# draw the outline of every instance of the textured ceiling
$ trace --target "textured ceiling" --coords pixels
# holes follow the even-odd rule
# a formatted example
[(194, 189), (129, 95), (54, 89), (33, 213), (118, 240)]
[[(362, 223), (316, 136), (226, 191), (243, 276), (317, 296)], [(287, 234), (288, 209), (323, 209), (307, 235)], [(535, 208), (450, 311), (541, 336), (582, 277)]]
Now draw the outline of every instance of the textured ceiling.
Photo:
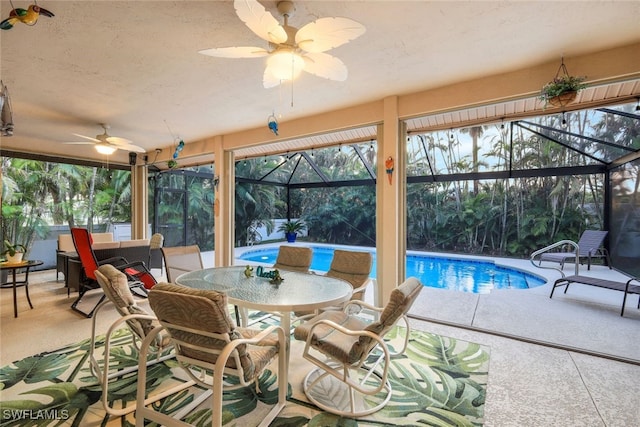
[[(299, 27), (319, 17), (344, 16), (360, 22), (368, 29), (362, 37), (329, 52), (345, 62), (350, 72), (346, 82), (333, 82), (306, 74), (294, 82), (293, 97), (290, 86), (265, 90), (262, 86), (263, 59), (228, 59), (203, 56), (196, 51), (213, 47), (265, 44), (237, 18), (231, 1), (41, 1), (37, 3), (57, 15), (51, 18), (42, 17), (35, 27), (18, 24), (11, 30), (0, 32), (1, 77), (11, 93), (16, 135), (1, 140), (2, 148), (101, 160), (91, 146), (70, 146), (61, 143), (79, 139), (73, 133), (93, 136), (102, 133), (98, 123), (110, 124), (110, 134), (127, 138), (147, 150), (171, 146), (175, 136), (192, 141), (266, 125), (267, 117), (276, 112), (281, 122), (398, 95), (415, 92), (483, 76), (517, 70), (559, 59), (562, 54), (578, 55), (640, 41), (640, 1), (581, 2), (485, 1), (298, 1), (290, 24)], [(354, 139), (367, 139), (372, 129), (352, 130)], [(1, 17), (9, 16), (11, 2), (1, 1)], [(276, 1), (261, 1), (277, 18)], [(427, 119), (413, 119), (409, 127), (420, 128)], [(257, 155), (259, 148), (246, 149), (241, 155)], [(30, 2), (12, 1), (16, 7), (26, 7)], [(323, 143), (331, 143), (332, 135), (327, 135)]]

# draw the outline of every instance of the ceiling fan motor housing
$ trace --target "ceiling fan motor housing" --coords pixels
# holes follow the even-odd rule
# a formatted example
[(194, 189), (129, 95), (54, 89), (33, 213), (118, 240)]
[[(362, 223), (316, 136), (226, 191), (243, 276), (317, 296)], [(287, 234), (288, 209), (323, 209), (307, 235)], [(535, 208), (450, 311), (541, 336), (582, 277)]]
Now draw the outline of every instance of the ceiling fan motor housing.
[(277, 7), (278, 11), (282, 16), (287, 17), (291, 17), (295, 11), (296, 10), (294, 5), (292, 1), (284, 0), (285, 1), (280, 1), (277, 3)]

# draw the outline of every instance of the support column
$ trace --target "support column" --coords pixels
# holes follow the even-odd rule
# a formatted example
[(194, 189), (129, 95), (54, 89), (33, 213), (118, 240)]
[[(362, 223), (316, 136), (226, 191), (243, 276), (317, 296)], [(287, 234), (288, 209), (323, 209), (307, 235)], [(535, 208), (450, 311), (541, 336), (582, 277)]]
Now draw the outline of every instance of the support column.
[(149, 217), (148, 212), (148, 169), (142, 165), (138, 166), (133, 165), (131, 169), (131, 239), (143, 239), (150, 238), (147, 233)]
[(214, 191), (215, 198), (214, 207), (215, 260), (215, 266), (228, 266), (233, 265), (235, 243), (235, 220), (234, 216), (235, 208), (235, 157), (233, 152), (223, 150), (222, 137), (216, 137), (214, 152), (215, 157), (214, 166), (214, 176), (219, 180), (217, 187)]
[(384, 98), (384, 117), (383, 124), (378, 126), (377, 180), (376, 187), (376, 219), (377, 286), (374, 298), (376, 306), (383, 306), (388, 302), (391, 292), (405, 279), (405, 264), (406, 242), (405, 238), (406, 218), (404, 203), (406, 188), (406, 179), (405, 156), (406, 146), (403, 142), (403, 134), (398, 117), (398, 96)]

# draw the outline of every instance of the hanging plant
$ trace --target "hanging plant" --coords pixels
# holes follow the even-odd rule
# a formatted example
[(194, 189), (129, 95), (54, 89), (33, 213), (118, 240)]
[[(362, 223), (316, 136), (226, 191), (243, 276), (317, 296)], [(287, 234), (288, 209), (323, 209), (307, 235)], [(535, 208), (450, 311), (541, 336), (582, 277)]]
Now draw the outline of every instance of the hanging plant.
[(543, 86), (539, 98), (545, 102), (545, 105), (550, 104), (558, 107), (562, 107), (574, 101), (579, 91), (587, 87), (587, 85), (583, 82), (586, 80), (586, 76), (571, 76), (568, 72), (563, 60), (563, 58), (561, 64), (555, 77), (552, 81)]

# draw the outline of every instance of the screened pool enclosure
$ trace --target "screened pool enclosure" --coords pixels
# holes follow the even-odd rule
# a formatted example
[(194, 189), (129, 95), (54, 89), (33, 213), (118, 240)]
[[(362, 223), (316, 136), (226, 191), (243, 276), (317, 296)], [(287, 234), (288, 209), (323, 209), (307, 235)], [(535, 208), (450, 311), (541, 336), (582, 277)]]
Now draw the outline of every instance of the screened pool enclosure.
[[(640, 201), (638, 196), (640, 160), (640, 113), (635, 103), (485, 123), (455, 128), (436, 123), (419, 130), (414, 124), (406, 135), (406, 178), (405, 187), (406, 249), (525, 258), (535, 250), (562, 239), (576, 240), (585, 229), (609, 230), (606, 243), (614, 266), (637, 276), (640, 272)], [(261, 243), (255, 231), (258, 227), (272, 228), (276, 218), (302, 218), (308, 225), (307, 241), (376, 247), (376, 181), (389, 179), (387, 173), (376, 168), (378, 146), (375, 126), (353, 132), (355, 138), (337, 141), (326, 138), (302, 151), (276, 152), (258, 157), (235, 155), (235, 246)], [(204, 250), (214, 250), (215, 166), (210, 164), (188, 169), (149, 172), (149, 220), (154, 232), (164, 233), (166, 245), (197, 244)], [(38, 213), (38, 236), (51, 219), (54, 226), (64, 204), (58, 203), (54, 177), (73, 172), (63, 168), (29, 166), (29, 177), (22, 192), (18, 191), (23, 168), (10, 160), (21, 155), (3, 151), (4, 186), (14, 190), (3, 201), (3, 234), (20, 237), (20, 224), (34, 224), (23, 218), (32, 202)], [(85, 175), (100, 184), (94, 211), (104, 223), (127, 222), (129, 189), (121, 178), (130, 172), (104, 173), (94, 167)], [(34, 182), (52, 182), (39, 188), (35, 199), (23, 197)], [(109, 200), (110, 194), (118, 195), (117, 201)], [(80, 209), (77, 203), (68, 209)]]

